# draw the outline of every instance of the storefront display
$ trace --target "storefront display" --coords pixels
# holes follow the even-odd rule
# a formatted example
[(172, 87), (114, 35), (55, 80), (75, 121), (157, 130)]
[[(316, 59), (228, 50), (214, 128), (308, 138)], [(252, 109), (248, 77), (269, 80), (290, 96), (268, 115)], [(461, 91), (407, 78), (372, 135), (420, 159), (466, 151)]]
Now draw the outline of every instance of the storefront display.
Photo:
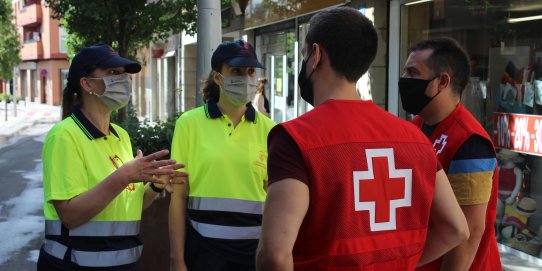
[[(492, 138), (497, 149), (499, 169), (499, 198), (496, 228), (498, 242), (536, 259), (542, 258), (542, 62), (542, 2), (532, 0), (515, 1), (509, 0), (472, 1), (460, 0), (435, 0), (433, 1), (405, 1), (401, 8), (401, 67), (407, 58), (409, 47), (422, 39), (446, 36), (456, 39), (464, 46), (471, 59), (471, 79), (462, 96), (462, 103), (467, 107), (486, 129)], [(403, 111), (402, 115), (407, 118)]]

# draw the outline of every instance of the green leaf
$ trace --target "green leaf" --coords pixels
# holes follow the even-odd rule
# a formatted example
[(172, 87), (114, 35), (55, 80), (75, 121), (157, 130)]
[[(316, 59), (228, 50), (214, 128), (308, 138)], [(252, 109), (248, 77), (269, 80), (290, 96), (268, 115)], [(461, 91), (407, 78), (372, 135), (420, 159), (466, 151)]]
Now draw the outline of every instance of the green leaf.
[(17, 66), (21, 61), (19, 55), (19, 51), (22, 47), (19, 42), (16, 27), (12, 22), (13, 18), (12, 1), (8, 0), (0, 0), (0, 79), (7, 80), (11, 79), (13, 75), (13, 68)]
[(72, 55), (84, 47), (99, 43), (105, 43), (113, 46), (123, 58), (141, 47), (148, 46), (149, 42), (154, 41), (159, 37), (163, 39), (173, 33), (180, 33), (184, 31), (190, 34), (195, 33), (197, 18), (196, 0), (166, 0), (158, 1), (136, 0), (127, 1), (119, 0), (91, 0), (87, 1), (73, 0), (45, 0), (46, 5), (53, 10), (53, 17), (61, 20), (67, 33), (68, 52)]
[(140, 122), (138, 118), (135, 110), (130, 103), (127, 108), (127, 116), (125, 120), (121, 122), (118, 121), (118, 115), (115, 111), (111, 117), (111, 122), (119, 125), (127, 131), (130, 136), (134, 155), (136, 154), (137, 149), (141, 149), (144, 154), (150, 154), (157, 151), (165, 149), (170, 149), (176, 120), (182, 113), (176, 115), (169, 118), (164, 122), (159, 121), (157, 122), (150, 122), (146, 119)]

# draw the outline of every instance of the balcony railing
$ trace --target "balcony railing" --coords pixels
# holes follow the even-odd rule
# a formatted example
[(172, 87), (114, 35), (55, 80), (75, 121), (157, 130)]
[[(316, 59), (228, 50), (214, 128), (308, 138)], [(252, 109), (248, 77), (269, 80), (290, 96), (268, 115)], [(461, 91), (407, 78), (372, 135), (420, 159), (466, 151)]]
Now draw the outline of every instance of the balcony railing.
[(17, 25), (20, 26), (30, 26), (37, 25), (41, 24), (42, 20), (42, 9), (41, 5), (38, 0), (38, 3), (25, 6), (18, 11), (17, 18)]
[(20, 52), (21, 52), (21, 58), (23, 61), (34, 60), (43, 58), (43, 48), (42, 43), (41, 41), (31, 42), (29, 40), (28, 44), (26, 41), (23, 45), (23, 47)]

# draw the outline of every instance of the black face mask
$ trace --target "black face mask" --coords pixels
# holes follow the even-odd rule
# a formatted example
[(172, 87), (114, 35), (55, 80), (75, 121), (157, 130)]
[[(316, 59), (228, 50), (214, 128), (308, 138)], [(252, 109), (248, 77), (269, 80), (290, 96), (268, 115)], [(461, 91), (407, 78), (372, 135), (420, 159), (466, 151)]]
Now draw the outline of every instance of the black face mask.
[(429, 83), (439, 76), (437, 76), (429, 80), (409, 78), (400, 78), (398, 83), (400, 96), (401, 96), (402, 106), (405, 111), (412, 114), (417, 115), (441, 92), (439, 91), (433, 97), (428, 97), (425, 93), (427, 87)]
[(312, 52), (307, 59), (302, 61), (302, 65), (301, 70), (298, 76), (298, 84), (300, 88), (300, 93), (303, 100), (304, 100), (313, 106), (314, 106), (314, 92), (312, 83), (310, 80), (311, 77), (314, 72), (314, 69), (308, 77), (304, 74), (306, 74), (306, 65), (307, 61), (311, 58)]

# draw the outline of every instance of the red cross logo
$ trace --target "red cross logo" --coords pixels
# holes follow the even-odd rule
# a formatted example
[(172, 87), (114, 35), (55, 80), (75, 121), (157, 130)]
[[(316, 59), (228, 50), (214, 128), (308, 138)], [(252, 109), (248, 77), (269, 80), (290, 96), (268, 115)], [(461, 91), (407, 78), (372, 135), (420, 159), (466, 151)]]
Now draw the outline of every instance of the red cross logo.
[(434, 149), (435, 149), (437, 155), (441, 153), (448, 142), (446, 140), (448, 136), (444, 134), (442, 134), (439, 139), (436, 139), (433, 144)]
[[(117, 169), (118, 169), (124, 164), (121, 158), (117, 155), (113, 156), (114, 157), (109, 156), (109, 158), (116, 170)], [(134, 183), (130, 183), (125, 189), (129, 191), (133, 191), (135, 190), (135, 186)]]
[(369, 211), (371, 231), (396, 230), (396, 209), (402, 207), (407, 207), (411, 206), (412, 189), (412, 169), (395, 169), (394, 151), (390, 148), (385, 149), (366, 149), (367, 171), (353, 171), (355, 209), (357, 211)]

